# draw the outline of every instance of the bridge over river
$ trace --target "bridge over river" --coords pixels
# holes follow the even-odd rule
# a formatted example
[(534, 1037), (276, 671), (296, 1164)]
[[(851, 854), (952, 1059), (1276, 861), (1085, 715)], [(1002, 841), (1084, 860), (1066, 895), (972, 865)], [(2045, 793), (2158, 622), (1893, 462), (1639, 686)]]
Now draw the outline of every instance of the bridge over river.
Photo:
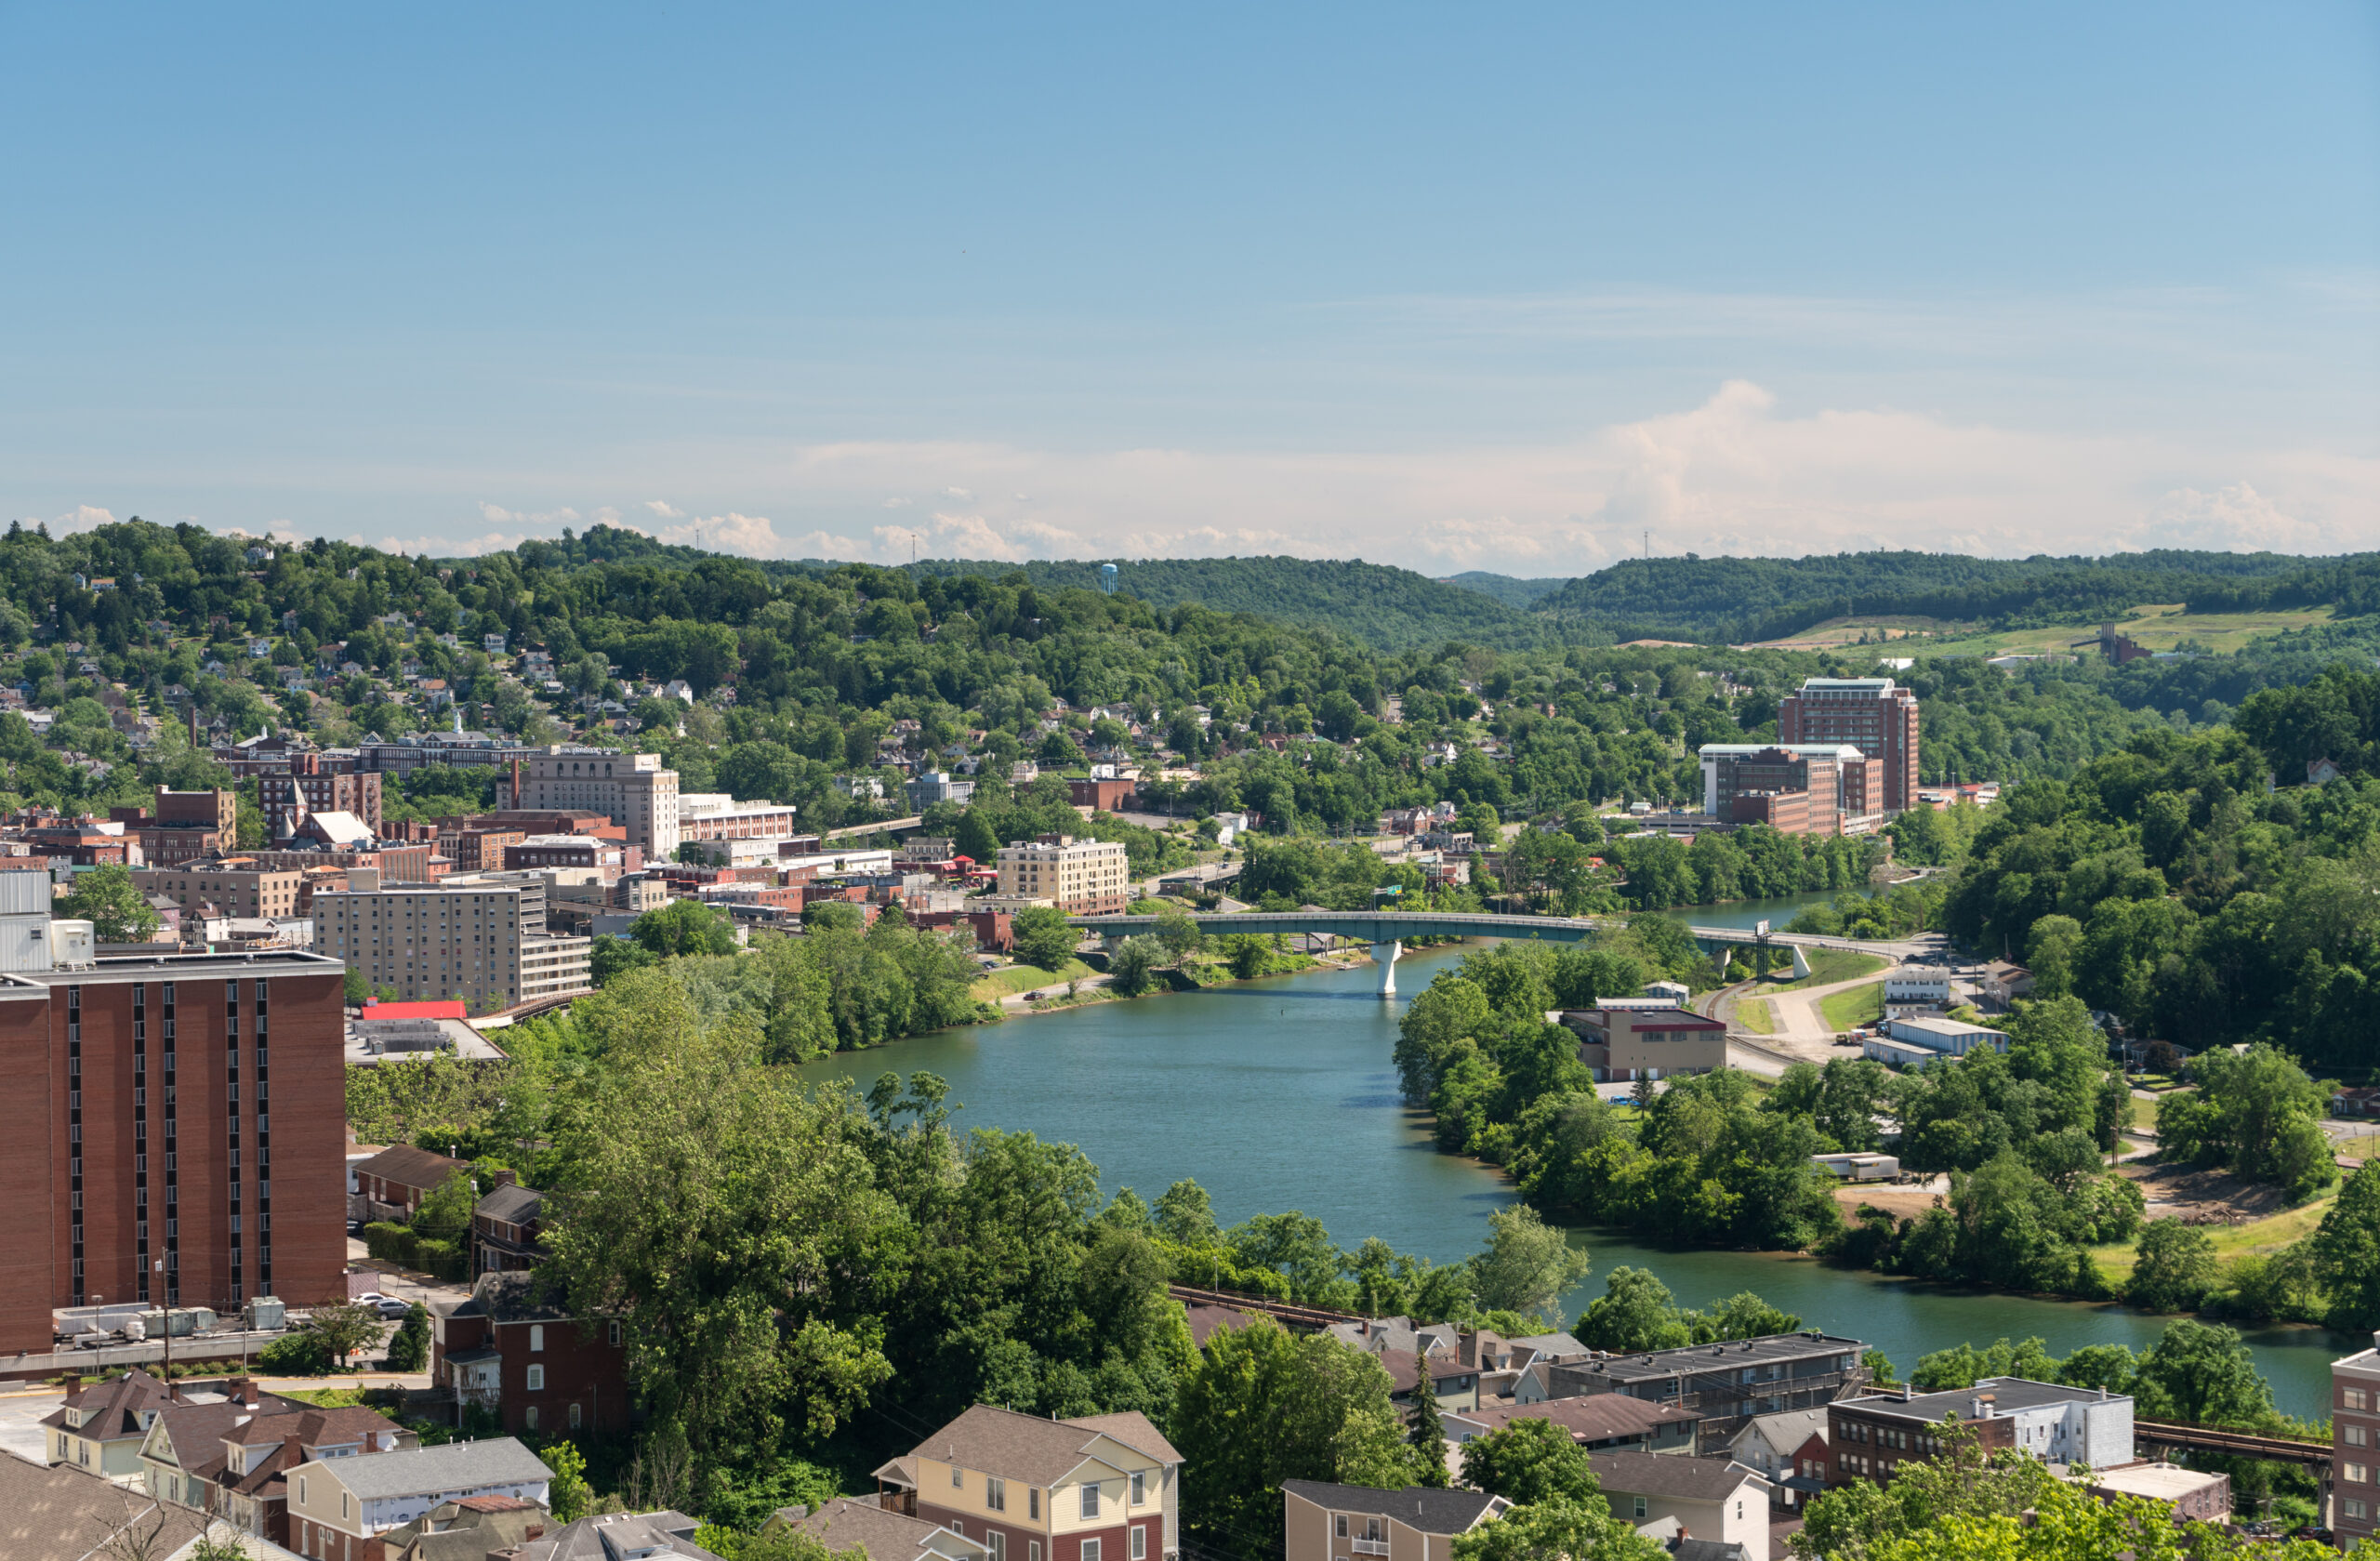
[[(1403, 940), (1423, 937), (1473, 937), (1579, 942), (1625, 927), (1624, 919), (1606, 917), (1562, 918), (1478, 913), (1390, 910), (1347, 912), (1310, 909), (1289, 912), (1187, 912), (1190, 918), (1205, 933), (1310, 933), (1369, 944), (1380, 969), (1380, 996), (1395, 996), (1394, 966)], [(1890, 941), (1864, 941), (1821, 935), (1770, 933), (1766, 941), (1782, 947), (1843, 949), (1878, 954), (1897, 960), (1939, 953), (1943, 946), (1938, 936)], [(1071, 917), (1074, 926), (1112, 940), (1154, 931), (1161, 919), (1144, 914)], [(1705, 948), (1755, 945), (1762, 935), (1752, 928), (1688, 924), (1688, 933)]]

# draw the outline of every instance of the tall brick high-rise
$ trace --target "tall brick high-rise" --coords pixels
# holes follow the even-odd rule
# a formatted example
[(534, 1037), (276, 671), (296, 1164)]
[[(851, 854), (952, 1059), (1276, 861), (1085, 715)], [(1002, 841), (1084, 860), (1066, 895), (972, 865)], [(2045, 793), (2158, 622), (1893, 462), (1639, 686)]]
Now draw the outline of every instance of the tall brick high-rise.
[(47, 897), (46, 875), (0, 873), (0, 1064), (18, 1103), (0, 1150), (0, 1351), (47, 1350), (53, 1306), (142, 1302), (231, 1309), (263, 1293), (305, 1305), (344, 1294), (342, 967), (337, 960), (295, 952), (56, 959), (61, 927), (7, 893), (9, 880), (31, 879)]
[(1808, 678), (1798, 692), (1786, 697), (1779, 706), (1779, 741), (1781, 745), (1848, 744), (1882, 764), (1881, 809), (1897, 813), (1914, 804), (1918, 789), (1919, 703), (1913, 692), (1886, 678), (1855, 679)]

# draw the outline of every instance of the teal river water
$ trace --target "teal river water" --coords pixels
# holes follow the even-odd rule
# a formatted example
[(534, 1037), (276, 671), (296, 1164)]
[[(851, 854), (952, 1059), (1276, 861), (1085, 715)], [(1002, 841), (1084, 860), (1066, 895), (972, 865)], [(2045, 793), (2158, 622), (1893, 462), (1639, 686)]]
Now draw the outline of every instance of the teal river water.
[[(1099, 1167), (1107, 1190), (1130, 1184), (1150, 1199), (1177, 1178), (1193, 1178), (1208, 1188), (1222, 1222), (1295, 1208), (1320, 1218), (1343, 1247), (1372, 1235), (1437, 1262), (1461, 1260), (1480, 1247), (1488, 1212), (1515, 1200), (1498, 1171), (1434, 1150), (1424, 1119), (1401, 1105), (1390, 1060), (1401, 1003), (1382, 1002), (1368, 967), (1091, 1007), (921, 1037), (806, 1065), (812, 1077), (870, 1079), (886, 1071), (932, 1071), (950, 1081), (960, 1125), (1021, 1130), (1079, 1145)], [(1961, 1342), (2039, 1335), (2060, 1356), (2088, 1343), (2151, 1346), (2167, 1320), (2111, 1307), (1944, 1290), (1772, 1254), (1654, 1248), (1615, 1231), (1574, 1230), (1594, 1265), (1586, 1285), (1564, 1300), (1574, 1316), (1618, 1263), (1650, 1268), (1688, 1305), (1751, 1289), (1816, 1326), (1882, 1347), (1904, 1371), (1923, 1354)], [(2361, 1345), (2317, 1329), (2268, 1329), (2249, 1337), (2282, 1409), (2318, 1419), (2326, 1413), (2329, 1360)], [(1765, 914), (1782, 921), (1800, 901), (1698, 908), (1686, 914), (1699, 923), (1748, 925)], [(1398, 962), (1397, 986), (1408, 999), (1460, 951), (1432, 949)]]

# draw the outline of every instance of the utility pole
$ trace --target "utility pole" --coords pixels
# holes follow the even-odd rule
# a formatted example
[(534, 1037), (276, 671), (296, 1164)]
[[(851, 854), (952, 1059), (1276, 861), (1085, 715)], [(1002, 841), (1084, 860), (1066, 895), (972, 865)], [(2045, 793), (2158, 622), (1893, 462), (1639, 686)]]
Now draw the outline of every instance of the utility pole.
[(1643, 532), (1644, 544), (1644, 555), (1646, 561), (1649, 561), (1649, 527)]

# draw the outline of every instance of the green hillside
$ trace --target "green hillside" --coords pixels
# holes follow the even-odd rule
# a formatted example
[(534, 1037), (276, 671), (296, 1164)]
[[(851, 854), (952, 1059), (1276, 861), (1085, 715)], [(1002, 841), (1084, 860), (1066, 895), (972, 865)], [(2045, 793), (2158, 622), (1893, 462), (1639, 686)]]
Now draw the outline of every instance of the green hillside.
[(1448, 577), (1442, 583), (1456, 586), (1489, 596), (1511, 606), (1525, 608), (1531, 607), (1569, 583), (1567, 576), (1523, 578), (1479, 571), (1469, 571)]
[[(1554, 627), (1489, 596), (1399, 568), (1364, 562), (1268, 557), (1118, 562), (1118, 590), (1161, 609), (1194, 602), (1223, 613), (1258, 615), (1302, 626), (1329, 628), (1379, 651), (1404, 651), (1456, 641), (1498, 649), (1522, 649), (1557, 642)], [(932, 560), (908, 567), (917, 577), (1021, 575), (1037, 589), (1098, 589), (1100, 561), (1037, 561), (1016, 563), (993, 561)]]

